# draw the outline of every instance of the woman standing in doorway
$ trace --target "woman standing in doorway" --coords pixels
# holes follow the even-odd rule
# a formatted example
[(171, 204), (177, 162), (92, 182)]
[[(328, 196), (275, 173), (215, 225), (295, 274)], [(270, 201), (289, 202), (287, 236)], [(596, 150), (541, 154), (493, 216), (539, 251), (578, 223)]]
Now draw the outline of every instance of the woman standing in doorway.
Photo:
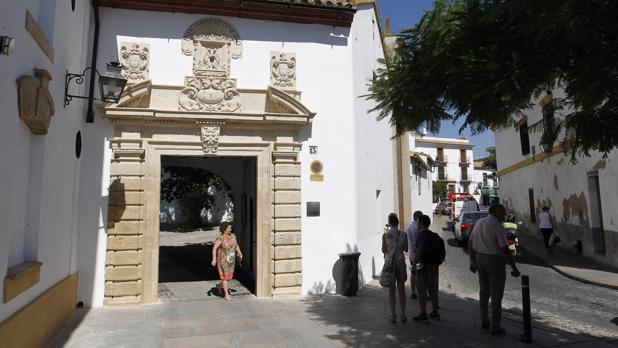
[(552, 248), (553, 247), (549, 245), (549, 241), (554, 229), (553, 223), (554, 224), (553, 218), (549, 212), (549, 206), (543, 206), (540, 214), (539, 215), (539, 228), (542, 233), (544, 241), (544, 245), (547, 253), (553, 252)]
[(213, 247), (212, 258), (212, 266), (216, 266), (221, 280), (221, 283), (216, 286), (223, 291), (225, 300), (230, 302), (231, 298), (228, 292), (228, 282), (233, 278), (235, 266), (236, 256), (238, 253), (239, 261), (242, 261), (242, 253), (236, 239), (235, 235), (232, 231), (232, 224), (229, 222), (221, 222), (220, 227), (221, 234), (218, 236)]

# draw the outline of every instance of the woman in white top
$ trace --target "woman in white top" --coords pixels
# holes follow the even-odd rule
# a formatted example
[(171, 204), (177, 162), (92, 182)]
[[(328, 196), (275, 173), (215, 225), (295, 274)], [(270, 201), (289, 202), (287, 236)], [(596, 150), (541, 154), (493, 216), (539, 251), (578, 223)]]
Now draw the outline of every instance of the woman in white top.
[(392, 213), (388, 215), (388, 222), (389, 228), (387, 232), (382, 235), (382, 251), (385, 257), (385, 262), (392, 259), (393, 265), (393, 269), (395, 281), (393, 285), (389, 290), (388, 294), (390, 311), (391, 315), (389, 321), (396, 324), (395, 299), (395, 292), (398, 291), (399, 295), (400, 310), (402, 322), (407, 322), (406, 310), (405, 285), (407, 278), (406, 266), (404, 252), (408, 252), (408, 243), (406, 234), (398, 229), (399, 220), (396, 214)]
[(542, 207), (542, 211), (539, 215), (539, 227), (543, 236), (544, 242), (545, 247), (547, 252), (551, 252), (552, 248), (549, 245), (549, 239), (553, 232), (553, 218), (549, 212), (549, 207), (547, 206)]

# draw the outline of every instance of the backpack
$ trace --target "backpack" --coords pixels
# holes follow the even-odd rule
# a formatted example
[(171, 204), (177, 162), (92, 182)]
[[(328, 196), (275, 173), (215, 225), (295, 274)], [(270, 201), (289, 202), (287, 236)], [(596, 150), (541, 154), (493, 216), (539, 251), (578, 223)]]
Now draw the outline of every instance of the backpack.
[(425, 254), (425, 262), (431, 265), (439, 266), (444, 262), (446, 255), (444, 240), (436, 233), (431, 231), (426, 231), (429, 232), (427, 242), (427, 250)]

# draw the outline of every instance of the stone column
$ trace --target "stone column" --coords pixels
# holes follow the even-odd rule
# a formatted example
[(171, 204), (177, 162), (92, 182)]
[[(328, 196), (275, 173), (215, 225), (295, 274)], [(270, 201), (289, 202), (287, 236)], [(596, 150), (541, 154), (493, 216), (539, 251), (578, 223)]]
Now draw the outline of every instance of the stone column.
[(113, 157), (111, 165), (111, 173), (107, 230), (107, 252), (106, 256), (104, 305), (117, 305), (138, 304), (142, 302), (143, 284), (143, 249), (144, 219), (145, 215), (144, 206), (144, 151), (141, 139), (124, 139), (113, 143)]
[(302, 276), (301, 233), (301, 182), (300, 178), (301, 168), (298, 159), (299, 144), (275, 144), (275, 151), (273, 151), (273, 163), (274, 167), (273, 174), (273, 229), (271, 234), (274, 251), (271, 255), (272, 261), (273, 278), (271, 283), (273, 287), (272, 291), (273, 297), (299, 296), (301, 292)]

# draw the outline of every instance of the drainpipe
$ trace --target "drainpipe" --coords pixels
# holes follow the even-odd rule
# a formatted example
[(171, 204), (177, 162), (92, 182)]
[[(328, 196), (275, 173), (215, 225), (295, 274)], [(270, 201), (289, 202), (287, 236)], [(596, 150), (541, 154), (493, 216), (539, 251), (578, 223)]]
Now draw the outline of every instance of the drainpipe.
[(88, 108), (86, 118), (86, 123), (94, 123), (94, 113), (93, 102), (96, 76), (96, 72), (99, 38), (99, 28), (100, 24), (99, 17), (99, 10), (97, 0), (92, 0), (92, 5), (93, 7), (95, 24), (94, 27), (93, 48), (90, 75), (90, 81), (88, 103)]

